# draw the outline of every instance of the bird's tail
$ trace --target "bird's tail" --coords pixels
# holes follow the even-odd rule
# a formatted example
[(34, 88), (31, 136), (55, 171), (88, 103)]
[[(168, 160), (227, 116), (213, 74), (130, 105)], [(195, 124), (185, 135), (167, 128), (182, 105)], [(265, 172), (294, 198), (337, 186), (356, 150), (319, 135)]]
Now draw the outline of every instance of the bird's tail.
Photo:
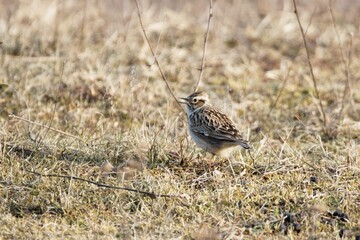
[(243, 148), (248, 149), (252, 149), (252, 147), (249, 142), (245, 140), (241, 140), (240, 142), (239, 140), (239, 146), (240, 144)]

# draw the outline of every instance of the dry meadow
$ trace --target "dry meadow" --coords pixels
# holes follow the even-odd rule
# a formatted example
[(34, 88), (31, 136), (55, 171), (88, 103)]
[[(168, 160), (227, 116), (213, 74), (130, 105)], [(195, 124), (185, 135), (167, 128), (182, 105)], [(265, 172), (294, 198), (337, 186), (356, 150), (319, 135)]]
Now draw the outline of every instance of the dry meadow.
[[(360, 65), (360, 2), (355, 0), (319, 1), (297, 1), (298, 14), (305, 33), (307, 49), (304, 45), (292, 0), (214, 1), (204, 69), (200, 89), (208, 92), (213, 104), (231, 117), (244, 136), (252, 143), (253, 149), (249, 151), (238, 149), (228, 159), (214, 158), (196, 147), (188, 134), (186, 116), (172, 96), (159, 72), (140, 26), (135, 1), (96, 0), (82, 1), (60, 0), (1, 0), (0, 5), (0, 177), (0, 239), (341, 239), (360, 239)], [(145, 30), (169, 85), (176, 98), (192, 94), (199, 76), (209, 7), (209, 1), (145, 1), (139, 1)]]

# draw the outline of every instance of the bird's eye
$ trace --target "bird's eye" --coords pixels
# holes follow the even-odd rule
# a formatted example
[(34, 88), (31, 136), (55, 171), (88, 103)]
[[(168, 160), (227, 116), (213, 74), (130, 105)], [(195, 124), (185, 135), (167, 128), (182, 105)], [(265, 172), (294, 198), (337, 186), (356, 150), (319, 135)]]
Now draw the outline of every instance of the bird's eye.
[(196, 99), (195, 97), (193, 100), (194, 103), (197, 103), (198, 101), (197, 97)]

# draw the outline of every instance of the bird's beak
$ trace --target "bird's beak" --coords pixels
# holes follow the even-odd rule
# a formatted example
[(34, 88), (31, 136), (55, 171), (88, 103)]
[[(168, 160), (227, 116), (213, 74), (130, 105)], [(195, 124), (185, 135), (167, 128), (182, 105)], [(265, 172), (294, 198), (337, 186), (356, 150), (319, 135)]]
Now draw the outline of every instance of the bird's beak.
[(185, 104), (189, 102), (187, 98), (181, 98), (183, 97), (179, 98), (179, 102), (182, 104)]

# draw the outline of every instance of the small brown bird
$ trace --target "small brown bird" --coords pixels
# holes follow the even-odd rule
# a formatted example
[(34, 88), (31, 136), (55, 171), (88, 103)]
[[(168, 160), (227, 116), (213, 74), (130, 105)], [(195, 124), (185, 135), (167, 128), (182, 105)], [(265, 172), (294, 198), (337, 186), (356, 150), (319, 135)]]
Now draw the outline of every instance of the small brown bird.
[(196, 92), (185, 98), (180, 98), (180, 103), (186, 104), (186, 110), (188, 118), (188, 126), (190, 134), (197, 146), (215, 155), (226, 156), (231, 153), (234, 147), (239, 146), (239, 145), (246, 149), (250, 149), (251, 148), (248, 141), (244, 140), (240, 133), (236, 128), (233, 122), (223, 113), (211, 106), (208, 96), (205, 92)]

